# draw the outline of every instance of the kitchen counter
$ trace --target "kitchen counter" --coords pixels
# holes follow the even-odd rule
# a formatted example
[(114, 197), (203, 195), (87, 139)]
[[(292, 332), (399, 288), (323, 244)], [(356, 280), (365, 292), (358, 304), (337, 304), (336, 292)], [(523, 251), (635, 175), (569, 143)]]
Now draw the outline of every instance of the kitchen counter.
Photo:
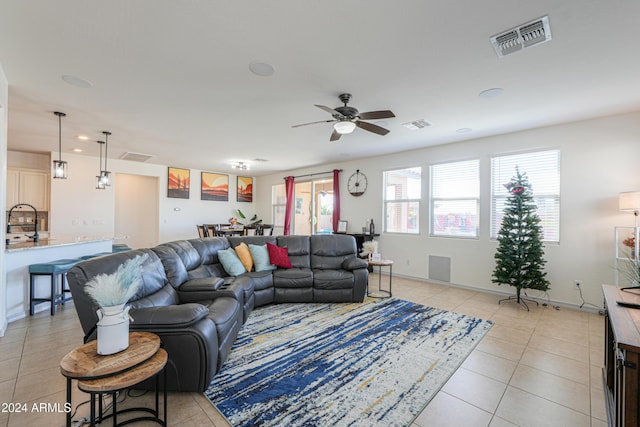
[[(112, 251), (112, 241), (116, 238), (112, 235), (56, 235), (52, 234), (47, 238), (43, 238), (37, 243), (30, 241), (9, 244), (5, 248), (5, 267), (6, 299), (1, 303), (6, 303), (7, 320), (9, 323), (28, 316), (29, 310), (29, 274), (28, 269), (31, 264), (48, 262), (60, 259), (74, 259), (82, 256)], [(38, 276), (35, 280), (35, 295), (43, 297), (50, 295), (50, 283), (47, 276)], [(36, 308), (36, 312), (49, 310), (49, 304), (39, 304)], [(4, 331), (0, 331), (1, 336)]]
[(60, 246), (76, 245), (78, 244), (109, 241), (114, 240), (114, 237), (95, 235), (97, 236), (59, 236), (41, 237), (39, 241), (34, 243), (32, 240), (12, 241), (7, 246), (5, 243), (5, 252), (12, 252), (30, 250), (35, 250)]

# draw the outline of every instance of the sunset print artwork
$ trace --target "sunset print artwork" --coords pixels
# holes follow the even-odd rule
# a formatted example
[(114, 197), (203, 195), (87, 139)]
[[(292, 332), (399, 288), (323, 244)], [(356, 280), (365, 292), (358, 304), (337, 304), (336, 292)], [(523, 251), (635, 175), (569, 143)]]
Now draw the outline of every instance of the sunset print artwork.
[(229, 180), (228, 175), (214, 173), (202, 172), (201, 175), (201, 200), (224, 201), (228, 201), (228, 192)]
[(252, 197), (253, 191), (252, 187), (253, 183), (253, 178), (247, 177), (237, 176), (237, 202), (252, 202)]
[(167, 183), (168, 192), (167, 197), (176, 198), (189, 199), (190, 181), (190, 170), (188, 169), (169, 167), (168, 170), (168, 185)]

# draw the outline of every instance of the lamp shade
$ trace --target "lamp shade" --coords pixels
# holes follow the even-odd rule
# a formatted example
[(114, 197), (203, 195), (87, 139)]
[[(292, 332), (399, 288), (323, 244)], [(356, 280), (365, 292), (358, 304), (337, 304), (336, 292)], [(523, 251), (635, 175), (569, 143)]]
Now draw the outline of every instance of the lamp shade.
[(621, 192), (619, 195), (619, 210), (624, 211), (640, 211), (640, 191), (634, 191), (632, 192)]
[(339, 121), (334, 124), (334, 128), (337, 133), (342, 134), (347, 134), (351, 133), (355, 130), (356, 126), (355, 122), (349, 121)]

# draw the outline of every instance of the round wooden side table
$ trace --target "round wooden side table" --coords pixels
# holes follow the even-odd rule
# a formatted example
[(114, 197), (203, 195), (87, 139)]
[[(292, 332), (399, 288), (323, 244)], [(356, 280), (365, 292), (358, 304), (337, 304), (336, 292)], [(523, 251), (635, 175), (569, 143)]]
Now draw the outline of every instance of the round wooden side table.
[[(367, 296), (374, 298), (390, 298), (392, 295), (392, 268), (394, 261), (387, 259), (383, 259), (381, 260), (367, 260), (369, 266), (374, 267), (378, 266), (378, 288), (377, 293), (370, 293), (368, 283), (367, 286)], [(382, 289), (381, 284), (381, 270), (384, 266), (389, 268), (389, 286), (388, 290)]]
[[(91, 398), (91, 427), (109, 417), (113, 417), (113, 425), (117, 426), (133, 421), (127, 420), (121, 424), (117, 424), (117, 417), (119, 413), (138, 411), (152, 413), (151, 417), (140, 417), (135, 419), (155, 422), (166, 427), (167, 412), (166, 372), (164, 368), (168, 358), (166, 351), (160, 348), (160, 338), (155, 334), (147, 332), (129, 332), (129, 347), (123, 351), (110, 355), (97, 355), (97, 340), (91, 341), (69, 352), (60, 363), (61, 372), (67, 379), (67, 405), (71, 407), (71, 390), (72, 380), (77, 380), (79, 389), (90, 394)], [(116, 392), (129, 388), (151, 378), (155, 378), (156, 394), (155, 398), (156, 404), (155, 410), (150, 408), (133, 408), (117, 411), (116, 402)], [(102, 400), (100, 396), (105, 393), (113, 395), (113, 413), (106, 416), (102, 416)], [(159, 399), (160, 387), (163, 391), (163, 406), (164, 414), (163, 419), (159, 419)], [(71, 412), (67, 412), (67, 426), (71, 426)], [(95, 403), (97, 397), (99, 404), (99, 410), (96, 418)], [(163, 373), (162, 388), (158, 376), (159, 372)]]

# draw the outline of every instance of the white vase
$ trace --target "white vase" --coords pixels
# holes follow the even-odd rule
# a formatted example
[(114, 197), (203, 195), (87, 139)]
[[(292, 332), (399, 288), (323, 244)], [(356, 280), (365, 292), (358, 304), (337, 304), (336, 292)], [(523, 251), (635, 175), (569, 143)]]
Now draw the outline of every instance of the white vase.
[(129, 345), (129, 306), (125, 308), (125, 304), (115, 306), (101, 307), (97, 310), (98, 319), (97, 328), (97, 353), (101, 355), (107, 355), (116, 353), (126, 349)]

